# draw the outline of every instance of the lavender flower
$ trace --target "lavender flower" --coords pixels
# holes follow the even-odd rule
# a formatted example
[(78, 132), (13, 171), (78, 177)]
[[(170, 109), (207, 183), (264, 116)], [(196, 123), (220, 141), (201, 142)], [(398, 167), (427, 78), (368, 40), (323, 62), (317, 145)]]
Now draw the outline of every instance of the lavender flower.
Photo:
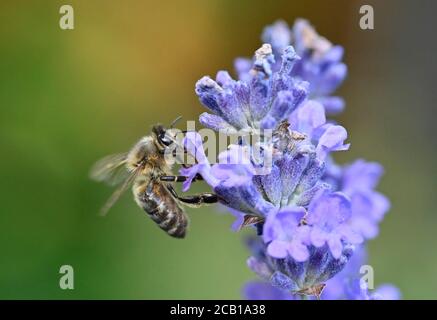
[(263, 237), (265, 242), (269, 243), (267, 249), (267, 253), (274, 258), (285, 258), (289, 255), (295, 260), (299, 262), (306, 261), (309, 257), (309, 245), (319, 248), (323, 247), (327, 245), (331, 254), (335, 259), (339, 259), (342, 255), (344, 244), (360, 244), (363, 240), (360, 235), (355, 233), (347, 223), (351, 215), (350, 204), (349, 200), (341, 193), (335, 193), (325, 192), (319, 196), (314, 198), (309, 205), (307, 210), (303, 207), (289, 207), (269, 214), (265, 223)]
[[(326, 286), (321, 294), (321, 299), (326, 300), (397, 300), (401, 298), (400, 290), (391, 284), (383, 284), (372, 290), (369, 289), (366, 282), (360, 280), (361, 275), (359, 272), (360, 267), (365, 264), (367, 257), (366, 251), (364, 247), (360, 246), (354, 251), (353, 255), (343, 270), (326, 282)], [(297, 300), (301, 297), (297, 294), (291, 294), (285, 289), (275, 287), (270, 283), (266, 281), (253, 281), (246, 284), (243, 289), (243, 296), (250, 300)]]
[[(234, 80), (226, 71), (219, 71), (215, 80), (205, 76), (197, 82), (195, 90), (201, 102), (210, 112), (201, 114), (199, 120), (206, 127), (225, 134), (258, 134), (263, 137), (258, 146), (262, 155), (271, 154), (268, 171), (261, 170), (267, 165), (256, 156), (255, 147), (242, 140), (230, 145), (227, 150), (219, 154), (217, 163), (211, 164), (206, 157), (199, 134), (192, 132), (187, 134), (183, 142), (186, 150), (197, 160), (195, 165), (180, 170), (188, 178), (182, 189), (188, 190), (194, 178), (200, 174), (212, 188), (220, 200), (236, 217), (235, 230), (247, 226), (255, 227), (258, 235), (247, 243), (253, 255), (246, 261), (250, 269), (260, 277), (263, 281), (248, 284), (243, 291), (248, 298), (279, 299), (298, 299), (304, 296), (328, 299), (356, 299), (395, 298), (398, 289), (387, 285), (372, 293), (359, 281), (357, 263), (364, 264), (362, 242), (377, 236), (379, 224), (390, 205), (386, 197), (374, 190), (382, 173), (381, 165), (360, 160), (342, 167), (333, 161), (333, 152), (347, 150), (347, 132), (345, 128), (326, 119), (326, 113), (335, 113), (343, 109), (343, 99), (331, 95), (346, 77), (346, 66), (341, 62), (343, 50), (317, 34), (306, 20), (298, 20), (291, 29), (282, 21), (265, 28), (263, 35), (264, 45), (256, 51), (253, 59), (236, 59), (238, 80)], [(265, 134), (269, 129), (273, 132), (269, 140)]]
[(361, 280), (360, 268), (367, 263), (367, 252), (365, 246), (360, 246), (355, 250), (354, 254), (344, 269), (338, 274), (327, 282), (326, 288), (322, 294), (322, 299), (329, 300), (380, 300), (399, 300), (401, 296), (399, 289), (390, 284), (383, 284), (375, 288), (368, 288), (368, 284), (366, 282)]
[[(325, 38), (317, 34), (314, 28), (305, 19), (297, 19), (291, 30), (284, 21), (279, 21), (265, 28), (262, 35), (262, 42), (271, 44), (273, 51), (273, 55), (276, 62), (270, 67), (274, 71), (279, 70), (282, 60), (281, 56), (283, 51), (287, 46), (292, 45), (300, 58), (292, 72), (294, 78), (309, 82), (309, 96), (318, 101), (323, 105), (328, 113), (332, 114), (341, 112), (344, 108), (344, 103), (343, 98), (331, 95), (341, 84), (345, 78), (347, 73), (347, 66), (341, 61), (343, 57), (343, 48), (332, 44)], [(235, 60), (235, 67), (240, 79), (244, 80), (249, 77), (251, 61), (242, 57)]]
[[(234, 133), (238, 131), (250, 132), (260, 129), (275, 129), (272, 144), (264, 148), (273, 148), (273, 160), (271, 173), (267, 175), (254, 175), (257, 166), (249, 159), (245, 167), (220, 163), (212, 167), (210, 173), (205, 172), (205, 164), (182, 170), (183, 174), (193, 177), (198, 173), (204, 175), (228, 206), (243, 213), (264, 217), (272, 210), (291, 205), (303, 206), (308, 205), (314, 195), (320, 190), (328, 189), (328, 185), (319, 180), (324, 175), (324, 161), (330, 152), (348, 149), (349, 145), (344, 143), (348, 132), (341, 126), (327, 123), (323, 107), (317, 102), (306, 99), (306, 83), (296, 80), (290, 75), (297, 57), (292, 47), (285, 48), (281, 68), (277, 71), (272, 71), (273, 58), (270, 45), (264, 45), (257, 51), (249, 78), (245, 81), (235, 81), (224, 71), (219, 72), (215, 81), (208, 77), (201, 78), (196, 85), (196, 92), (201, 102), (214, 114), (204, 113), (200, 116), (200, 122), (207, 127), (226, 133)], [(223, 159), (229, 159), (234, 154), (247, 154), (243, 149), (249, 146), (233, 145), (230, 149), (219, 156)], [(184, 186), (188, 189), (191, 179)], [(191, 140), (201, 140), (191, 136)], [(293, 124), (288, 125), (287, 119)], [(190, 144), (190, 138), (185, 139)]]
[[(359, 279), (352, 280), (350, 279), (339, 279), (339, 283), (338, 283), (328, 282), (320, 297), (323, 300), (399, 300), (401, 296), (399, 289), (390, 284), (385, 284), (380, 286), (371, 292), (366, 286), (360, 283)], [(286, 290), (275, 287), (267, 282), (255, 281), (251, 281), (246, 284), (243, 289), (243, 296), (249, 300), (298, 300), (302, 297), (298, 294), (291, 294)], [(313, 296), (309, 299), (316, 299), (318, 298)], [(334, 279), (338, 277), (337, 275)]]
[[(248, 160), (245, 165), (239, 164), (219, 163), (211, 166), (204, 155), (200, 137), (194, 133), (189, 133), (185, 139), (186, 149), (198, 159), (198, 164), (192, 167), (183, 169), (183, 173), (191, 178), (200, 173), (212, 187), (226, 205), (232, 208), (245, 217), (258, 217), (255, 221), (263, 237), (263, 245), (260, 253), (249, 262), (250, 268), (270, 282), (274, 286), (294, 292), (319, 294), (318, 288), (342, 269), (353, 253), (354, 245), (361, 243), (362, 237), (352, 229), (348, 223), (351, 216), (351, 205), (347, 196), (341, 193), (332, 193), (327, 184), (321, 181), (324, 171), (324, 164), (317, 156), (316, 150), (308, 153), (290, 152), (301, 149), (308, 150), (309, 142), (304, 142), (305, 148), (300, 148), (295, 145), (289, 150), (288, 145), (283, 149), (280, 142), (290, 134), (288, 126), (284, 126), (285, 133), (280, 130), (278, 139), (273, 139), (273, 146), (276, 150), (274, 163), (271, 173), (266, 175), (255, 175), (254, 165)], [(219, 160), (232, 158), (240, 150), (251, 146), (232, 145), (229, 150), (220, 155)], [(243, 218), (238, 221), (242, 223), (253, 220)]]
[[(195, 90), (202, 104), (213, 113), (202, 113), (199, 120), (206, 127), (229, 134), (241, 131), (250, 133), (258, 129), (275, 129), (282, 121), (290, 119), (293, 129), (300, 131), (315, 143), (320, 153), (324, 158), (329, 151), (348, 149), (348, 145), (343, 145), (343, 141), (347, 138), (347, 132), (343, 127), (326, 122), (325, 113), (321, 104), (316, 101), (308, 99), (308, 82), (302, 81), (293, 75), (296, 63), (300, 59), (291, 46), (285, 47), (281, 56), (281, 68), (274, 70), (275, 61), (270, 44), (265, 44), (256, 51), (254, 60), (244, 80), (235, 80), (225, 71), (219, 71), (214, 82), (209, 76), (204, 77), (197, 82)], [(320, 139), (320, 145), (316, 144)]]
[(307, 82), (297, 81), (289, 75), (290, 71), (298, 58), (292, 47), (288, 47), (284, 50), (282, 67), (273, 73), (271, 68), (275, 60), (272, 54), (271, 45), (266, 44), (256, 51), (254, 60), (246, 80), (234, 81), (226, 71), (219, 71), (215, 81), (208, 77), (204, 77), (196, 83), (196, 93), (203, 105), (209, 109), (213, 114), (203, 113), (199, 120), (205, 126), (212, 129), (233, 133), (239, 130), (252, 131), (252, 129), (269, 128), (274, 128), (279, 122), (283, 120), (303, 102), (307, 95)]
[(259, 239), (252, 239), (248, 244), (252, 252), (252, 256), (248, 259), (247, 263), (250, 269), (258, 275), (265, 282), (278, 289), (287, 292), (290, 296), (309, 295), (320, 295), (324, 287), (324, 283), (329, 279), (342, 270), (352, 255), (354, 248), (349, 245), (344, 248), (342, 255), (338, 258), (334, 258), (326, 246), (318, 248), (314, 246), (308, 246), (308, 258), (300, 262), (287, 254), (284, 258), (276, 258), (271, 256), (265, 243)]
[(378, 225), (390, 207), (390, 203), (386, 197), (380, 193), (374, 190), (378, 183), (383, 171), (382, 165), (375, 163), (370, 163), (362, 160), (358, 160), (353, 163), (344, 167), (341, 183), (342, 185), (341, 190), (347, 194), (351, 200), (353, 215), (352, 224), (354, 229), (361, 233), (365, 238), (370, 239), (375, 237), (378, 233)]

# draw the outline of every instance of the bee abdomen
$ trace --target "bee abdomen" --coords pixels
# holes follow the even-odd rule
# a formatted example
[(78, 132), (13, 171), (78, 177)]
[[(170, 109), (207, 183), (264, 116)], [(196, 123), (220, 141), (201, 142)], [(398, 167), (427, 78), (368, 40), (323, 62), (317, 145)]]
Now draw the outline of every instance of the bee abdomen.
[(173, 237), (178, 238), (184, 238), (185, 236), (188, 225), (188, 218), (181, 207), (180, 208), (174, 199), (162, 185), (156, 182), (155, 182), (145, 188), (145, 190), (136, 194), (138, 204), (142, 207), (142, 208), (159, 227)]
[(144, 206), (143, 208), (149, 215), (154, 222), (157, 223), (160, 228), (165, 231), (171, 236), (178, 238), (184, 238), (185, 236), (188, 224), (188, 220), (186, 215), (182, 210), (178, 210), (174, 211), (169, 209), (164, 203), (160, 203), (156, 208), (148, 212)]

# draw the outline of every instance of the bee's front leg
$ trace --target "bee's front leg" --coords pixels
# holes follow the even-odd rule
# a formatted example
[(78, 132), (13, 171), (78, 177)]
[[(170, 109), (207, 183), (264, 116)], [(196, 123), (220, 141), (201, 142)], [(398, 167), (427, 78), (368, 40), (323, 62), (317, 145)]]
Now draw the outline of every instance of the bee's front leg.
[(178, 200), (186, 204), (194, 206), (200, 206), (204, 204), (210, 204), (217, 203), (219, 200), (217, 195), (213, 193), (201, 193), (201, 194), (186, 196), (180, 197), (182, 196), (178, 196)]
[(190, 206), (197, 207), (206, 204), (213, 204), (218, 202), (219, 198), (216, 194), (212, 193), (208, 193), (208, 192), (195, 195), (185, 196), (179, 196), (174, 189), (170, 186), (168, 186), (168, 189), (174, 197), (178, 199), (180, 202), (185, 203), (185, 204)]
[[(160, 176), (160, 180), (162, 181), (169, 182), (185, 182), (188, 178), (189, 177), (183, 176), (179, 176), (167, 175), (163, 175), (165, 176)], [(203, 180), (203, 178), (200, 174), (196, 174), (192, 181)]]

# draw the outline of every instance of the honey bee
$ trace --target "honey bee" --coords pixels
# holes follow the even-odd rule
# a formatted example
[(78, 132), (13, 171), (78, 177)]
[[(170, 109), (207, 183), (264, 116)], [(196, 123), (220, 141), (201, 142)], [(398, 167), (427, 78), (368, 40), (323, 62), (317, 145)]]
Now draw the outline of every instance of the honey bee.
[[(183, 182), (188, 178), (184, 176), (174, 176), (172, 172), (172, 164), (166, 161), (165, 154), (166, 149), (176, 142), (176, 135), (179, 130), (172, 127), (179, 118), (172, 123), (169, 130), (160, 124), (153, 126), (151, 134), (140, 139), (129, 152), (105, 157), (96, 163), (91, 170), (90, 176), (93, 180), (119, 186), (101, 209), (101, 214), (106, 215), (108, 211), (126, 190), (132, 186), (134, 198), (139, 207), (143, 209), (159, 227), (173, 237), (178, 238), (185, 238), (189, 220), (180, 203), (196, 207), (204, 204), (211, 204), (219, 201), (214, 193), (204, 193), (196, 195), (182, 197), (178, 196), (173, 187), (175, 182)], [(200, 180), (201, 176), (197, 175), (194, 180)]]

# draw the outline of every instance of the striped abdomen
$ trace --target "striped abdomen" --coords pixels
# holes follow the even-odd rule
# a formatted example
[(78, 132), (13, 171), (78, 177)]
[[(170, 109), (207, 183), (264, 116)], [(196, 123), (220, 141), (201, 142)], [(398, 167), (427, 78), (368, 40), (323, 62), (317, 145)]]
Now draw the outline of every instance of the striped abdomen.
[(165, 231), (171, 236), (178, 238), (184, 238), (185, 236), (188, 224), (188, 218), (185, 213), (164, 185), (158, 181), (152, 179), (151, 181), (138, 184), (134, 187), (134, 192), (137, 203), (142, 207), (144, 211), (148, 213), (152, 220), (156, 222), (161, 229)]

